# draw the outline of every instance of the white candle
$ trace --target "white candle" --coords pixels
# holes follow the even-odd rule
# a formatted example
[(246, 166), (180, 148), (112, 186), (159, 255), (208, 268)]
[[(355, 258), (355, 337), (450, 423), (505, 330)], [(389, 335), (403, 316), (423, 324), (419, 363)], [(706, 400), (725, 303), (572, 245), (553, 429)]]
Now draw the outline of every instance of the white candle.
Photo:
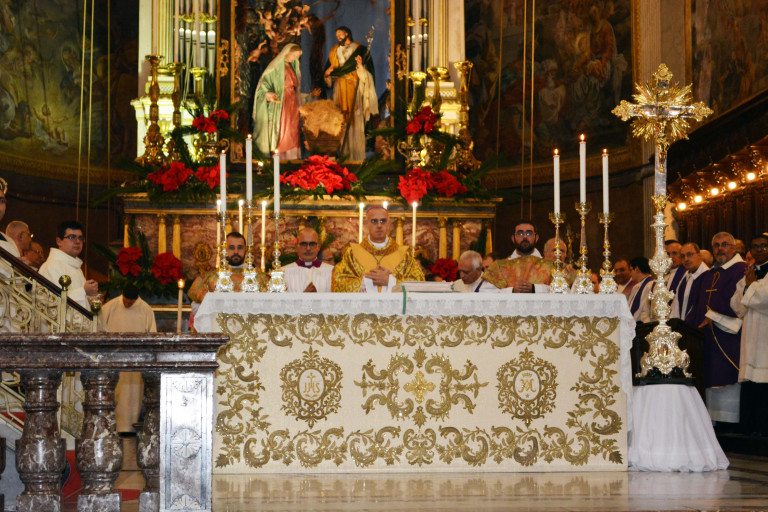
[(360, 202), (362, 203), (359, 203), (359, 230), (358, 243), (362, 243), (363, 238), (364, 206), (364, 202)]
[(217, 199), (216, 206), (217, 215), (216, 218), (217, 244), (217, 252), (219, 246), (221, 242), (221, 225), (220, 221), (221, 203), (221, 199)]
[(239, 217), (238, 219), (239, 233), (243, 235), (243, 230), (244, 226), (243, 221), (243, 210), (244, 202), (241, 198), (238, 202), (238, 213)]
[(608, 214), (609, 210), (609, 174), (608, 155), (608, 150), (604, 148), (602, 156), (603, 187), (603, 212)]
[(558, 149), (555, 149), (553, 157), (554, 175), (553, 179), (554, 183), (554, 213), (559, 215), (560, 211), (560, 158)]
[(196, 45), (196, 54), (195, 67), (202, 67), (201, 52), (201, 35), (200, 16), (201, 12), (200, 5), (201, 0), (193, 0), (194, 15), (195, 21)]
[(208, 0), (209, 14), (212, 18), (213, 17), (214, 11), (214, 0)]
[(226, 189), (226, 154), (223, 150), (220, 156), (220, 194), (222, 205), (222, 212), (226, 213), (226, 200), (227, 196)]
[(274, 183), (274, 211), (276, 216), (280, 215), (279, 214), (280, 208), (280, 168), (279, 151), (275, 149), (273, 159)]
[(265, 232), (266, 234), (266, 215), (267, 201), (262, 201), (261, 224), (261, 245), (266, 245)]
[(585, 136), (583, 133), (580, 137), (580, 148), (579, 146), (580, 160), (579, 166), (580, 174), (580, 190), (579, 199), (580, 203), (586, 203), (586, 145)]
[(159, 28), (159, 0), (153, 0), (152, 7), (152, 55), (158, 55)]
[(251, 133), (249, 134), (246, 140), (245, 148), (246, 156), (246, 200), (250, 202), (252, 199), (252, 145), (253, 141)]
[(174, 62), (179, 62), (179, 49), (180, 27), (180, 2), (181, 1), (177, 0), (173, 2), (175, 6), (174, 19), (174, 33), (173, 37), (174, 43), (173, 52), (174, 50), (173, 59)]
[(415, 255), (416, 241), (416, 225), (417, 207), (418, 203), (413, 201), (412, 206), (413, 210), (412, 217), (412, 249)]
[(178, 287), (178, 297), (177, 320), (177, 333), (182, 333), (182, 312), (183, 294), (183, 290), (185, 283), (184, 279), (179, 279), (177, 283)]

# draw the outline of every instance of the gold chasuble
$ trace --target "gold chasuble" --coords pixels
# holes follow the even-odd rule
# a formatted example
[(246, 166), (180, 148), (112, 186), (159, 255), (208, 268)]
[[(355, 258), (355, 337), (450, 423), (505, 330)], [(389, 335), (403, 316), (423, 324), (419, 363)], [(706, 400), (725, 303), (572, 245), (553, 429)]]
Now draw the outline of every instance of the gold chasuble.
[(483, 278), (500, 289), (514, 287), (517, 281), (526, 281), (532, 284), (542, 284), (549, 285), (553, 266), (553, 262), (534, 256), (529, 255), (514, 259), (505, 259), (497, 260), (491, 264), (483, 275)]
[[(351, 243), (345, 252), (340, 262), (335, 266), (332, 277), (332, 292), (360, 292), (363, 282), (364, 275), (380, 265), (390, 271), (398, 284), (404, 281), (424, 281), (424, 275), (418, 260), (413, 258), (409, 248), (400, 246), (390, 237), (386, 246), (381, 249), (375, 248), (367, 238), (361, 244)], [(379, 285), (377, 292), (381, 292), (382, 287)]]
[[(194, 302), (201, 302), (207, 293), (215, 291), (215, 287), (218, 279), (218, 273), (215, 271), (210, 271), (202, 277), (198, 276), (193, 283), (187, 294), (190, 299)], [(231, 277), (234, 287), (234, 292), (241, 292), (241, 284), (244, 278), (243, 271), (243, 267), (231, 268)], [(257, 271), (256, 279), (261, 292), (267, 291), (270, 278), (268, 274)]]

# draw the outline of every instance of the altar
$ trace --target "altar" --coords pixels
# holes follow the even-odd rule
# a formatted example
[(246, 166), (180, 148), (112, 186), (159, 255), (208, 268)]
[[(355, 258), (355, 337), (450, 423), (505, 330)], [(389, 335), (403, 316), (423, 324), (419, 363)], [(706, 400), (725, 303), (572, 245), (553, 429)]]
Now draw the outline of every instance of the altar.
[(200, 332), (224, 332), (231, 341), (218, 352), (213, 471), (222, 474), (242, 473), (476, 471), (499, 472), (586, 471), (626, 471), (630, 424), (631, 386), (630, 351), (635, 326), (623, 295), (535, 295), (420, 293), (378, 295), (356, 294), (280, 294), (208, 293), (195, 319)]

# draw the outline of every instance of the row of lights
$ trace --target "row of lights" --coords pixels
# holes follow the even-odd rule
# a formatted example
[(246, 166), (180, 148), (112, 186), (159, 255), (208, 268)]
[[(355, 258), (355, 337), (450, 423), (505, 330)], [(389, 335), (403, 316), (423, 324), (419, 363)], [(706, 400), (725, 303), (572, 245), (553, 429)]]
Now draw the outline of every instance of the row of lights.
[[(751, 170), (745, 176), (747, 182), (753, 182), (757, 178), (757, 174)], [(727, 183), (726, 187), (729, 191), (733, 191), (738, 187), (738, 183), (732, 180)], [(712, 187), (709, 191), (710, 197), (715, 197), (719, 195), (721, 191), (718, 187)], [(704, 198), (701, 194), (696, 194), (693, 198), (693, 204), (699, 204), (703, 202)], [(677, 204), (677, 210), (682, 211), (687, 208), (687, 202), (682, 201)]]

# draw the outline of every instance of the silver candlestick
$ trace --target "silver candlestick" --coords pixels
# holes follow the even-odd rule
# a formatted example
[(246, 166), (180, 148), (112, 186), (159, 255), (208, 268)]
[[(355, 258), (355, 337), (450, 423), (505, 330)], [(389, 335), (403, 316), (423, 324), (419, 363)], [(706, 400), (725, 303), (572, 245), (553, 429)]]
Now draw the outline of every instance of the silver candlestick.
[(246, 208), (247, 230), (246, 243), (247, 245), (245, 261), (245, 268), (243, 274), (243, 280), (241, 286), (241, 291), (254, 293), (260, 291), (257, 279), (257, 274), (253, 264), (254, 260), (254, 250), (252, 230), (252, 212), (253, 204), (252, 200), (246, 200)]
[(615, 281), (615, 276), (610, 259), (611, 251), (610, 253), (609, 232), (609, 225), (613, 218), (613, 214), (609, 212), (605, 212), (599, 215), (599, 222), (604, 225), (604, 239), (603, 250), (604, 259), (600, 273), (601, 278), (599, 286), (599, 294), (611, 294), (618, 292), (618, 287)]
[(280, 254), (279, 237), (279, 226), (281, 218), (277, 211), (274, 216), (275, 224), (274, 259), (273, 257), (273, 269), (270, 273), (271, 277), (269, 282), (268, 291), (272, 293), (281, 293), (286, 292), (287, 288), (284, 278), (284, 272), (282, 269), (279, 258)]
[(222, 201), (222, 210), (218, 213), (219, 219), (219, 225), (222, 232), (221, 238), (222, 242), (217, 249), (219, 253), (219, 260), (217, 268), (217, 281), (215, 287), (216, 292), (234, 292), (234, 284), (231, 278), (231, 269), (227, 260), (226, 239), (226, 212), (224, 209), (224, 204)]
[(591, 202), (579, 202), (574, 206), (579, 213), (581, 222), (581, 231), (579, 267), (578, 273), (575, 282), (575, 292), (578, 294), (590, 294), (594, 293), (593, 285), (590, 278), (591, 273), (587, 266), (588, 258), (587, 259), (588, 250), (586, 240), (586, 217), (591, 209)]
[(561, 259), (562, 253), (560, 246), (559, 227), (565, 220), (565, 214), (561, 212), (554, 212), (549, 215), (551, 221), (555, 226), (555, 258), (554, 267), (552, 271), (552, 279), (550, 285), (550, 289), (551, 293), (556, 293), (561, 294), (568, 293), (569, 289), (564, 268), (564, 264)]

